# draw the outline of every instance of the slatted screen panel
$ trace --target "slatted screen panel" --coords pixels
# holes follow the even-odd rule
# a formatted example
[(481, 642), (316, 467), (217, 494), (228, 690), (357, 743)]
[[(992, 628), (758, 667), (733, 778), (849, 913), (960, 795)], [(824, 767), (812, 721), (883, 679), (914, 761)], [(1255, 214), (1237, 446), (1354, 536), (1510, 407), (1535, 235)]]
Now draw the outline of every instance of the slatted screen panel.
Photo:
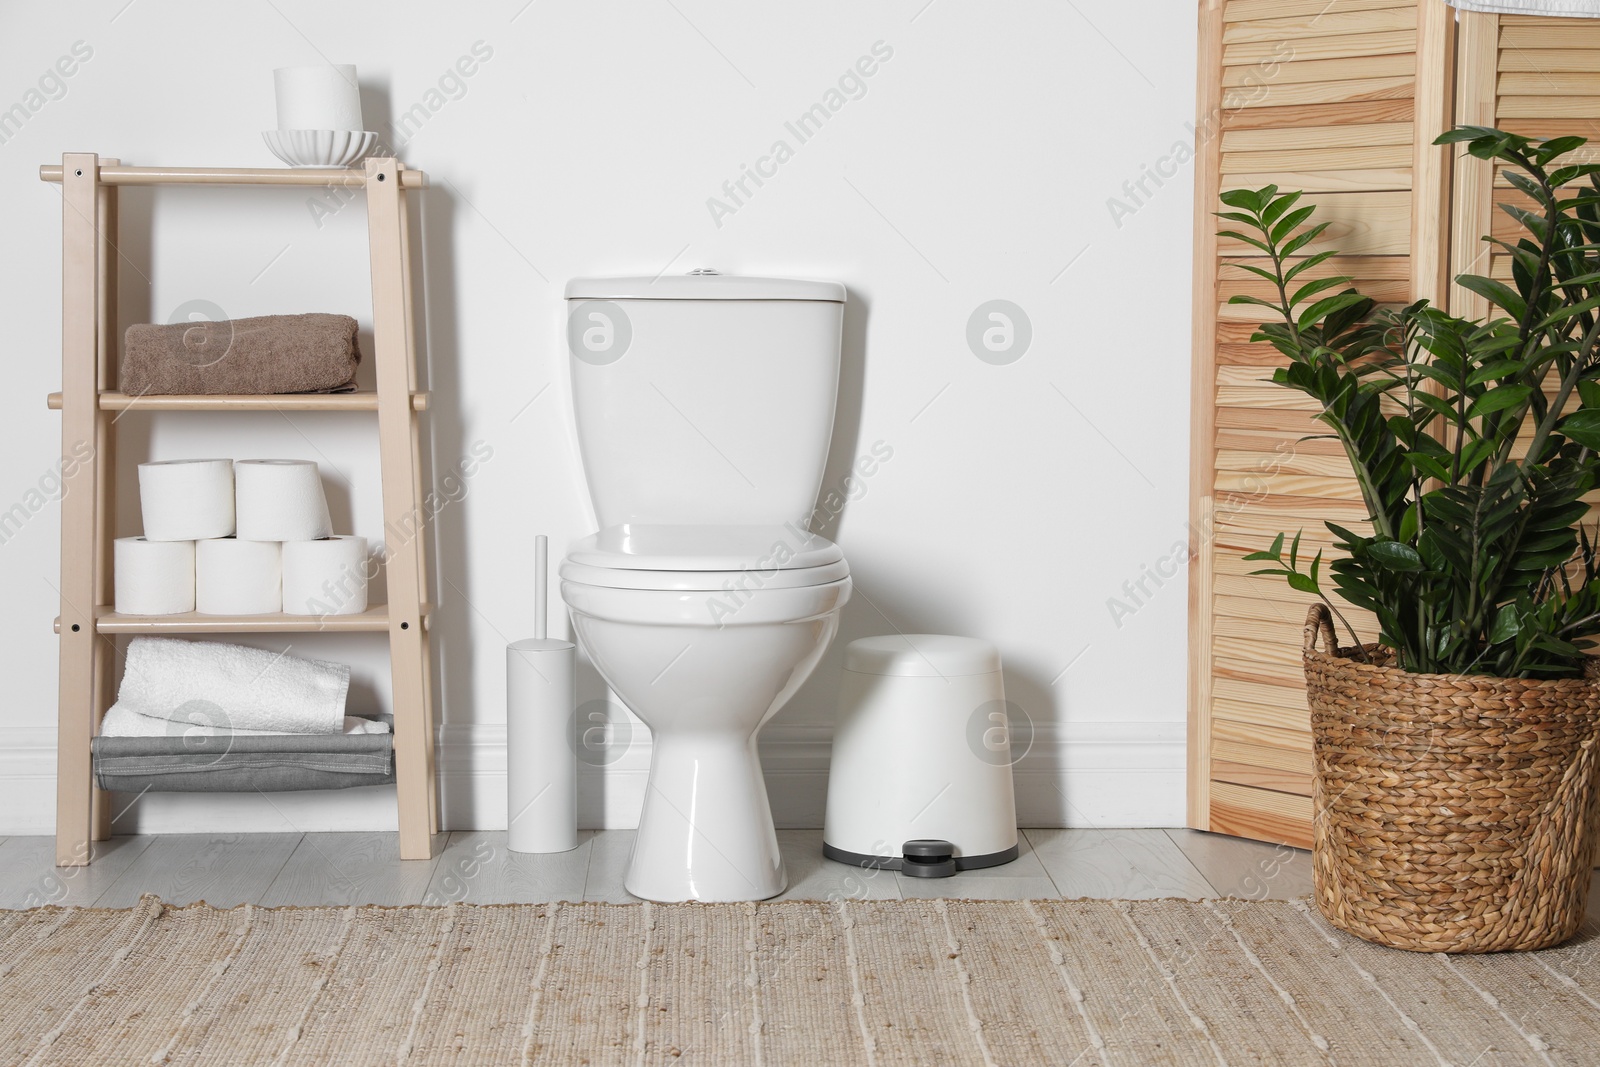
[[(1446, 124), (1454, 19), (1441, 0), (1201, 0), (1197, 197), (1190, 626), (1190, 826), (1305, 846), (1310, 840), (1311, 748), (1300, 655), (1302, 625), (1311, 599), (1274, 578), (1249, 576), (1242, 554), (1267, 547), (1278, 532), (1304, 530), (1303, 555), (1332, 550), (1324, 519), (1360, 529), (1367, 514), (1338, 443), (1301, 438), (1322, 431), (1312, 402), (1266, 380), (1282, 359), (1270, 346), (1249, 343), (1261, 310), (1225, 303), (1233, 294), (1269, 295), (1269, 286), (1238, 267), (1259, 253), (1239, 242), (1213, 237), (1218, 194), (1224, 189), (1267, 185), (1304, 190), (1330, 228), (1306, 253), (1335, 247), (1341, 254), (1303, 276), (1349, 275), (1362, 290), (1384, 302), (1402, 303), (1442, 290), (1448, 157), (1429, 143)], [(1370, 620), (1347, 612), (1370, 641)]]
[[(1600, 161), (1600, 20), (1531, 17), (1462, 12), (1460, 16), (1460, 67), (1456, 118), (1463, 123), (1494, 126), (1531, 137), (1584, 136), (1593, 141), (1577, 157)], [(1452, 245), (1452, 273), (1486, 273), (1510, 281), (1509, 257), (1495, 253), (1480, 238), (1485, 232), (1513, 242), (1524, 235), (1516, 222), (1494, 204), (1531, 202), (1485, 162), (1458, 157), (1455, 180), (1455, 233)], [(1452, 306), (1458, 313), (1481, 316), (1488, 310), (1482, 298), (1452, 286)]]

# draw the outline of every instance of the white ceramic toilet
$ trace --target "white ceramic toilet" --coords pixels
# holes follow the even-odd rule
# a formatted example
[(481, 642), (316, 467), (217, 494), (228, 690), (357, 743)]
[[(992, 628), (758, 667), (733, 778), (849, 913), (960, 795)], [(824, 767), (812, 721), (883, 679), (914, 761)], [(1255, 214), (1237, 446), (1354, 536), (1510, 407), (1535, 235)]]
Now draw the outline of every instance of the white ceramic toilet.
[(611, 689), (650, 728), (653, 746), (649, 783), (625, 886), (632, 895), (656, 901), (762, 900), (783, 891), (786, 881), (756, 747), (757, 732), (809, 676), (833, 636), (852, 585), (839, 547), (808, 532), (831, 439), (837, 387), (844, 288), (838, 283), (698, 274), (680, 277), (573, 280), (567, 289), (573, 397), (581, 454), (600, 530), (572, 547), (559, 572), (578, 641)]

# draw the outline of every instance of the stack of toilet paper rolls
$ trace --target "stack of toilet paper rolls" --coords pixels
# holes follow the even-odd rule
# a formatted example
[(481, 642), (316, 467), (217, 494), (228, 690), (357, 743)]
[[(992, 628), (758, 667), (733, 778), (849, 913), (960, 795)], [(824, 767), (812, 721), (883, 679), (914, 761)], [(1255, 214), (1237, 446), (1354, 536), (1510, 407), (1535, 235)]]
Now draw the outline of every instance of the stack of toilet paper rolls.
[(361, 614), (367, 607), (367, 546), (364, 538), (334, 534), (317, 465), (311, 461), (199, 459), (145, 463), (138, 466), (144, 536), (116, 539), (114, 551), (115, 610), (121, 614), (154, 615), (190, 612), (224, 615), (283, 613), (295, 615)]

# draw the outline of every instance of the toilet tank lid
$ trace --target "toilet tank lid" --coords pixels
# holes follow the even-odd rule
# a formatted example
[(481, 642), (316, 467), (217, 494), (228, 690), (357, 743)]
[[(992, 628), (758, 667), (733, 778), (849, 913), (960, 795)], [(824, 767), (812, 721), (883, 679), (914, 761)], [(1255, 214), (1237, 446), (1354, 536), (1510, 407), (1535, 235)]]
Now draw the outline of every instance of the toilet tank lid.
[(947, 677), (990, 674), (1000, 671), (1001, 661), (997, 648), (990, 642), (979, 639), (942, 635), (918, 634), (896, 634), (859, 639), (851, 642), (845, 652), (844, 669), (851, 672), (879, 676), (924, 677)]
[(568, 282), (565, 292), (566, 299), (649, 300), (784, 300), (846, 302), (846, 289), (841, 283), (830, 281), (773, 278), (712, 274), (695, 274), (651, 277), (575, 278)]
[(824, 566), (843, 559), (842, 551), (832, 542), (791, 525), (677, 525), (628, 523), (604, 528), (572, 545), (567, 556), (569, 562), (586, 566), (630, 570), (689, 571), (791, 570)]

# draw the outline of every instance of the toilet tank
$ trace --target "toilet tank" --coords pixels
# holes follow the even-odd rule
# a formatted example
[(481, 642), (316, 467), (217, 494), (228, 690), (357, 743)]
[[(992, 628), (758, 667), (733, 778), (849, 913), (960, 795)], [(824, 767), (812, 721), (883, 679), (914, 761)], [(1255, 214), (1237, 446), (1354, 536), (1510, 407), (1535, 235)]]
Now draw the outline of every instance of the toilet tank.
[(567, 339), (577, 429), (585, 475), (601, 528), (626, 523), (738, 525), (804, 523), (815, 507), (831, 438), (838, 381), (844, 286), (828, 282), (697, 274), (669, 277), (575, 279), (567, 285)]

